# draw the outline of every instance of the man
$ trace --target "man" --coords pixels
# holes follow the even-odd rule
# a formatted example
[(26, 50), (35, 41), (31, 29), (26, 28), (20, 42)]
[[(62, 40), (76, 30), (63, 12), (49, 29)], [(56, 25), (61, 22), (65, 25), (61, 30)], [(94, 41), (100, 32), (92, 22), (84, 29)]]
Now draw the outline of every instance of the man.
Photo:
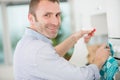
[[(61, 21), (60, 16), (61, 12), (60, 10), (59, 1), (57, 0), (31, 0), (29, 8), (29, 11), (28, 18), (31, 25), (28, 29), (27, 27), (25, 34), (22, 39), (21, 39), (17, 45), (14, 56), (14, 66), (15, 76), (15, 80), (95, 80), (99, 79), (99, 71), (105, 62), (109, 55), (109, 49), (105, 49), (105, 44), (98, 49), (96, 53), (96, 57), (94, 59), (93, 64), (90, 65), (85, 67), (78, 67), (71, 64), (66, 60), (63, 57), (68, 50), (77, 42), (77, 40), (84, 36), (85, 34), (89, 34), (91, 31), (88, 30), (84, 31), (82, 30), (73, 34), (63, 42), (54, 48), (50, 39), (55, 38), (57, 35)], [(90, 35), (89, 35), (85, 37), (85, 41), (87, 42), (91, 37)]]

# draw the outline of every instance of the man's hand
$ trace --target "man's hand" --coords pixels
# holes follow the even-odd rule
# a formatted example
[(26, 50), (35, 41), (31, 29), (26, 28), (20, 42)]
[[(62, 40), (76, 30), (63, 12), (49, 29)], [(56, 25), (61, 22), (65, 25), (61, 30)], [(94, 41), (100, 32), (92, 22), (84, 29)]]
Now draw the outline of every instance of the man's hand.
[(98, 68), (101, 69), (103, 65), (106, 61), (108, 58), (110, 54), (110, 49), (105, 47), (108, 45), (104, 44), (96, 51), (95, 59), (94, 57), (93, 64), (97, 65)]
[[(87, 42), (88, 44), (88, 42), (94, 34), (94, 32), (97, 30), (95, 29), (91, 30), (82, 30), (73, 34), (74, 37), (76, 42), (82, 37), (84, 36), (84, 40), (86, 44)], [(87, 35), (85, 36), (83, 35)]]
[(84, 37), (84, 42), (87, 43), (88, 43), (93, 35), (92, 36), (88, 35)]
[(92, 36), (94, 36), (94, 34), (96, 30), (95, 28), (89, 33), (88, 34), (88, 35), (84, 37), (84, 42), (87, 43), (88, 43)]

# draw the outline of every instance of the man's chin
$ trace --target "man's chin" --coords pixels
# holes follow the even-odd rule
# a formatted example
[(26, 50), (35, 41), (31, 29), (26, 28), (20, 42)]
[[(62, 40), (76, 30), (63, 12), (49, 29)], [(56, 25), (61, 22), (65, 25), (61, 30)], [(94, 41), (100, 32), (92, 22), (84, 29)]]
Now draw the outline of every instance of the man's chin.
[(51, 35), (50, 38), (53, 39), (57, 37), (57, 33), (56, 35)]
[(52, 36), (51, 39), (53, 39), (57, 37), (58, 36)]

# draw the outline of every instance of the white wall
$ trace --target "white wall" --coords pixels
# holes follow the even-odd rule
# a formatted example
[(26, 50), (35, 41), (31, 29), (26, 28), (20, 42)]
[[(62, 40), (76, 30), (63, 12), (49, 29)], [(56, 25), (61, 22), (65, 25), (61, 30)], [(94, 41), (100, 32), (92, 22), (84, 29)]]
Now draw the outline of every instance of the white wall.
[(73, 5), (73, 9), (75, 21), (75, 26), (74, 26), (76, 31), (80, 30), (82, 27), (91, 27), (91, 24), (90, 17), (97, 14), (104, 13), (106, 12), (106, 8), (105, 4), (106, 6), (106, 1), (104, 0), (72, 0)]
[[(109, 35), (112, 36), (120, 37), (119, 31), (120, 29), (120, 0), (70, 0), (72, 4), (70, 5), (73, 5), (72, 11), (74, 14), (74, 18), (75, 26), (74, 24), (75, 30), (76, 31), (77, 31), (81, 29), (83, 27), (92, 27), (91, 24), (92, 24), (91, 21), (91, 15), (92, 17), (97, 15), (106, 14), (107, 16), (107, 18), (105, 15), (104, 18), (106, 17), (107, 20), (107, 27), (109, 27), (109, 29), (107, 28), (103, 29), (106, 30), (108, 29), (109, 31)], [(100, 22), (101, 24), (101, 28), (105, 28), (103, 27), (102, 26), (103, 26), (101, 22)], [(112, 30), (113, 27), (115, 31)], [(99, 34), (102, 34), (102, 30), (101, 33)], [(103, 17), (102, 15), (101, 17)]]
[(109, 32), (109, 37), (120, 38), (120, 0), (107, 0), (107, 4), (108, 2), (107, 7), (107, 15), (108, 19), (107, 17), (108, 24), (109, 30), (108, 28)]

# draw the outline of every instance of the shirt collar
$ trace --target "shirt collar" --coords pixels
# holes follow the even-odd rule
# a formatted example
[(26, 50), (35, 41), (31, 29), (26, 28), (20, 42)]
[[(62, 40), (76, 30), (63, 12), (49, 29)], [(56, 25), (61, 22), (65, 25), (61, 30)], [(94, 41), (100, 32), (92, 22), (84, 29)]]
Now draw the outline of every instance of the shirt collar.
[(42, 34), (35, 31), (35, 30), (28, 28), (26, 28), (25, 34), (28, 35), (33, 36), (38, 39), (43, 40), (41, 41), (47, 42), (51, 44), (52, 44), (52, 41)]

